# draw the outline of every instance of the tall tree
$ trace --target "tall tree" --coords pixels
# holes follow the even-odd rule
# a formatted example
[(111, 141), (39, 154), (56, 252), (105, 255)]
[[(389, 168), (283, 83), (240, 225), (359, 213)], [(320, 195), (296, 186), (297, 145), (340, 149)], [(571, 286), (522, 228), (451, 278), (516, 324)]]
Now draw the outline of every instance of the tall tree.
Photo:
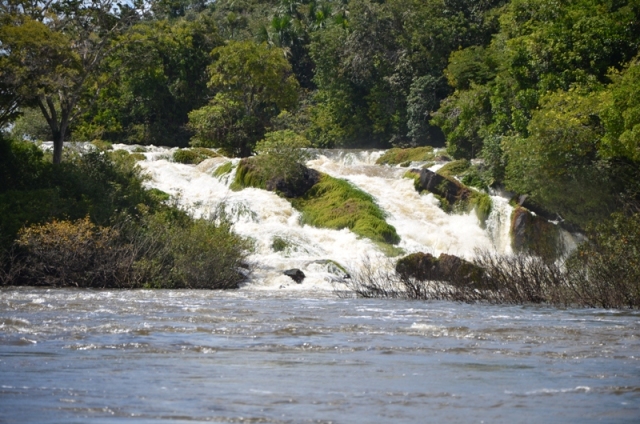
[(256, 142), (261, 139), (270, 120), (283, 110), (294, 106), (297, 101), (299, 86), (291, 71), (291, 66), (284, 57), (282, 50), (278, 48), (270, 48), (265, 44), (259, 44), (249, 41), (231, 42), (212, 51), (215, 61), (209, 69), (211, 75), (209, 86), (215, 91), (215, 96), (208, 105), (189, 113), (190, 126), (196, 133), (193, 142), (198, 145), (221, 147), (231, 154), (242, 156), (247, 156), (251, 154)]
[[(3, 83), (3, 92), (9, 92), (8, 100), (20, 105), (38, 107), (48, 123), (54, 145), (53, 158), (54, 163), (61, 163), (63, 143), (68, 136), (70, 126), (95, 99), (106, 82), (101, 77), (100, 66), (105, 58), (116, 46), (111, 42), (141, 16), (135, 11), (143, 5), (138, 0), (124, 5), (113, 0), (92, 0), (88, 1), (72, 0), (12, 0), (0, 2), (0, 41), (2, 48), (0, 59), (0, 73)], [(12, 110), (11, 102), (3, 105), (2, 110)]]

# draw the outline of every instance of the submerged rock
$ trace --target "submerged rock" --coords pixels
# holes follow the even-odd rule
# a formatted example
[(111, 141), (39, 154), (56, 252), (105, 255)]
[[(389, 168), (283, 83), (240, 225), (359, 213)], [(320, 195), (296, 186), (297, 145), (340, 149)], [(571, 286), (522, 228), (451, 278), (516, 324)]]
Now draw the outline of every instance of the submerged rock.
[(295, 268), (293, 269), (289, 269), (284, 271), (283, 274), (289, 277), (295, 281), (296, 283), (301, 284), (302, 282), (306, 277), (305, 274), (299, 269)]

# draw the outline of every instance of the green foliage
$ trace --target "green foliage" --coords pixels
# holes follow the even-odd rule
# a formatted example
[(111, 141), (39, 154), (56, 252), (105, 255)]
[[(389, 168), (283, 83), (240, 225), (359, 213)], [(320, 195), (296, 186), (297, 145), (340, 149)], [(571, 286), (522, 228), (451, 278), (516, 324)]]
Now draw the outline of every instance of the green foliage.
[(609, 158), (623, 158), (636, 162), (640, 162), (640, 58), (636, 57), (623, 72), (610, 75), (614, 81), (610, 88), (611, 101), (604, 110), (602, 116), (606, 130), (601, 151), (602, 155)]
[(472, 84), (469, 90), (457, 91), (442, 102), (439, 110), (433, 116), (433, 123), (441, 128), (447, 139), (447, 152), (457, 159), (465, 158), (470, 159), (475, 157), (482, 150), (483, 131), (491, 121), (491, 101), (488, 87)]
[(607, 217), (615, 206), (614, 189), (610, 178), (598, 155), (603, 130), (598, 115), (603, 102), (602, 93), (592, 93), (585, 95), (575, 91), (558, 92), (545, 97), (541, 108), (533, 114), (529, 127), (530, 136), (526, 138), (512, 137), (503, 139), (503, 147), (507, 159), (506, 174), (507, 188), (519, 193), (529, 193), (535, 201), (561, 214), (564, 218), (584, 226), (589, 220)]
[(302, 212), (302, 219), (304, 223), (324, 228), (339, 229), (348, 228), (356, 234), (374, 241), (389, 244), (397, 244), (400, 239), (394, 227), (386, 223), (384, 214), (370, 195), (354, 187), (346, 181), (333, 178), (327, 175), (323, 175), (320, 181), (309, 190), (303, 198), (296, 199), (291, 203)]
[(134, 144), (150, 144), (186, 147), (193, 133), (185, 127), (189, 112), (205, 105), (208, 97), (206, 68), (211, 62), (210, 51), (223, 43), (210, 17), (205, 13), (188, 18), (150, 20), (138, 24), (117, 40), (118, 46), (107, 59), (103, 68), (104, 78), (108, 81), (92, 108), (83, 117), (83, 121), (75, 132), (88, 133), (99, 132), (100, 137), (110, 141)]
[(21, 110), (21, 115), (15, 121), (11, 130), (11, 134), (14, 138), (35, 141), (45, 141), (51, 139), (51, 134), (49, 126), (46, 120), (42, 115), (41, 111), (34, 108), (25, 108)]
[(187, 164), (198, 164), (205, 160), (209, 158), (216, 157), (220, 157), (217, 153), (209, 149), (203, 148), (193, 148), (191, 149), (180, 149), (175, 151), (172, 156), (173, 160), (178, 163)]
[(433, 160), (435, 156), (433, 152), (433, 148), (429, 146), (423, 146), (425, 147), (407, 148), (393, 148), (386, 151), (376, 162), (376, 164), (383, 165), (383, 164), (392, 165), (401, 164), (405, 162), (419, 162)]
[(257, 143), (255, 149), (258, 154), (257, 160), (267, 179), (275, 178), (281, 179), (286, 183), (294, 183), (304, 177), (304, 168), (302, 167), (312, 156), (309, 150), (311, 143), (305, 138), (297, 134), (290, 130), (284, 130), (266, 133), (264, 139)]
[(251, 154), (257, 141), (263, 137), (266, 126), (271, 118), (276, 116), (283, 110), (296, 105), (299, 85), (291, 73), (290, 65), (283, 56), (281, 50), (252, 42), (231, 42), (212, 51), (215, 61), (209, 68), (210, 76), (209, 86), (218, 92), (208, 105), (189, 114), (189, 126), (195, 133), (192, 145), (209, 147), (220, 147), (230, 154), (245, 157)]
[(139, 204), (149, 210), (153, 210), (159, 206), (159, 202), (144, 189), (139, 169), (128, 153), (120, 151), (110, 152), (106, 155), (99, 152), (92, 152), (81, 155), (71, 156), (67, 162), (57, 167), (45, 160), (41, 151), (31, 143), (10, 141), (3, 138), (0, 143), (0, 177), (2, 181), (0, 192), (0, 233), (2, 237), (0, 249), (8, 247), (20, 228), (26, 225), (44, 223), (55, 218), (77, 220), (88, 215), (94, 223), (104, 226), (110, 224), (118, 213), (124, 213), (133, 216), (139, 216)]
[(589, 228), (587, 241), (580, 245), (578, 249), (572, 254), (567, 263), (569, 269), (572, 273), (572, 281), (573, 295), (585, 304), (592, 307), (611, 308), (640, 308), (640, 214), (624, 215), (620, 213), (616, 213), (606, 220)]
[(213, 220), (204, 220), (176, 219), (175, 213), (169, 214), (154, 214), (145, 218), (138, 232), (132, 230), (134, 235), (142, 240), (142, 244), (148, 248), (148, 252), (135, 263), (136, 270), (143, 275), (145, 286), (151, 288), (227, 289), (236, 288), (245, 278), (242, 268), (248, 269), (245, 259), (251, 248), (251, 242), (231, 232), (231, 226), (224, 218), (218, 223)]

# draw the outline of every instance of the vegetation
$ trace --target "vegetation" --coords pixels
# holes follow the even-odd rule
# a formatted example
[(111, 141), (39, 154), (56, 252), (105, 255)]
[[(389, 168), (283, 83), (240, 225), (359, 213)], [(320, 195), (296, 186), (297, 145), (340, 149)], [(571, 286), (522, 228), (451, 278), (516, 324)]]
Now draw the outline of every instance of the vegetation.
[[(0, 158), (0, 243), (7, 249), (24, 226), (67, 221), (75, 224), (88, 215), (95, 235), (112, 226), (120, 212), (141, 218), (138, 204), (147, 205), (152, 212), (165, 206), (141, 186), (133, 168), (138, 156), (115, 152), (80, 155), (63, 153), (63, 143), (73, 140), (94, 141), (98, 149), (107, 150), (110, 143), (219, 148), (222, 154), (245, 157), (263, 153), (239, 165), (235, 186), (284, 187), (294, 180), (305, 181), (296, 192), (305, 191), (317, 178), (299, 165), (284, 167), (278, 156), (282, 145), (290, 156), (308, 141), (314, 147), (392, 148), (379, 163), (408, 166), (412, 161), (433, 161), (432, 148), (446, 144), (447, 154), (457, 160), (438, 171), (476, 188), (501, 187), (525, 197), (571, 226), (585, 231), (596, 223), (631, 219), (640, 207), (640, 9), (636, 0), (487, 0), (482, 2), (438, 0), (249, 0), (117, 2), (111, 0), (79, 1), (14, 0), (0, 3), (0, 130), (2, 134)], [(491, 209), (486, 196), (473, 192), (463, 210), (473, 206), (482, 218)], [(18, 140), (53, 140), (52, 159), (53, 167), (42, 153)], [(175, 160), (194, 164), (210, 155), (196, 149), (179, 153)], [(595, 243), (601, 232), (590, 232), (588, 243)]]
[(429, 146), (425, 146), (421, 147), (409, 148), (404, 149), (400, 148), (393, 148), (386, 151), (375, 163), (382, 165), (386, 164), (389, 165), (396, 165), (414, 162), (430, 161), (434, 159), (433, 147)]
[(183, 149), (177, 150), (173, 153), (172, 157), (174, 161), (179, 163), (186, 164), (198, 164), (205, 160), (209, 158), (216, 157), (220, 157), (217, 153), (212, 150), (204, 148), (194, 148), (190, 149)]
[(71, 156), (62, 164), (54, 166), (33, 143), (15, 141), (0, 137), (0, 176), (0, 285), (26, 284), (31, 285), (128, 288), (141, 287), (176, 288), (235, 288), (249, 271), (244, 261), (251, 246), (248, 241), (234, 234), (223, 216), (205, 220), (192, 220), (182, 211), (167, 204), (169, 196), (161, 191), (144, 189), (134, 155), (121, 150), (104, 153), (97, 151)]
[(372, 197), (368, 194), (354, 187), (346, 181), (334, 178), (327, 175), (322, 175), (320, 182), (313, 186), (302, 198), (296, 199), (291, 203), (302, 212), (303, 223), (320, 227), (335, 229), (348, 228), (356, 234), (374, 241), (389, 244), (397, 244), (400, 240), (394, 227), (386, 223), (384, 214), (379, 208)]

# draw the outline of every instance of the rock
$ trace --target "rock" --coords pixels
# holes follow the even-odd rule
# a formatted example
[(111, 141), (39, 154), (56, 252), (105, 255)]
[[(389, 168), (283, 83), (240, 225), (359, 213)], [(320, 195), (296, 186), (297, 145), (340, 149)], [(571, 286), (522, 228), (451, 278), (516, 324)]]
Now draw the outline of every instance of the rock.
[(445, 199), (449, 204), (453, 204), (458, 201), (467, 200), (471, 195), (471, 191), (459, 182), (445, 177), (427, 169), (422, 169), (420, 172), (420, 178), (418, 187), (422, 190), (426, 190), (439, 196)]
[(286, 180), (284, 178), (280, 177), (271, 178), (266, 184), (266, 189), (272, 191), (276, 191), (288, 198), (302, 197), (313, 185), (319, 182), (321, 174), (317, 171), (309, 168), (303, 165), (300, 165), (301, 169), (297, 178)]
[(296, 283), (301, 284), (302, 282), (306, 277), (304, 273), (299, 269), (288, 269), (283, 272), (283, 274), (289, 277), (295, 281)]
[(519, 252), (528, 253), (545, 258), (552, 259), (556, 258), (561, 252), (560, 234), (557, 226), (549, 222), (542, 217), (533, 214), (526, 208), (519, 206), (514, 209), (512, 214), (511, 225), (511, 235), (512, 247), (514, 251)]
[(396, 272), (403, 278), (413, 278), (422, 281), (434, 279), (437, 279), (437, 264), (438, 260), (432, 254), (419, 252), (418, 253), (414, 253), (399, 259), (396, 265)]
[(418, 252), (407, 256), (397, 261), (396, 270), (402, 278), (412, 278), (421, 281), (433, 280), (440, 281), (445, 281), (454, 285), (461, 286), (467, 286), (482, 287), (484, 276), (484, 270), (480, 267), (474, 264), (456, 256), (443, 253), (437, 258), (428, 253)]

